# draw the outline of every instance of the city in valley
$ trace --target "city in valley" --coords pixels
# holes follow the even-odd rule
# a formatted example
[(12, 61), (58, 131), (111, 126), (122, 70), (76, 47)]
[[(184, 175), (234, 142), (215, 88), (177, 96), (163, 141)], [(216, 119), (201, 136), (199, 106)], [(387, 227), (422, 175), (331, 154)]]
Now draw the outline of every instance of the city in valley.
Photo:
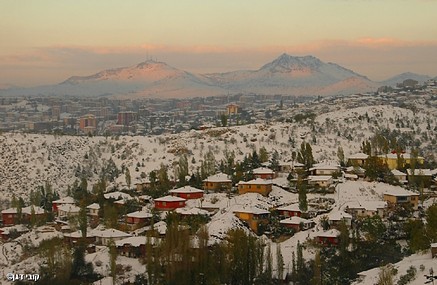
[(0, 284), (99, 285), (404, 285), (437, 284), (437, 93), (437, 1), (258, 1), (198, 1), (194, 0), (142, 1), (61, 1), (31, 1), (1, 1), (0, 18)]

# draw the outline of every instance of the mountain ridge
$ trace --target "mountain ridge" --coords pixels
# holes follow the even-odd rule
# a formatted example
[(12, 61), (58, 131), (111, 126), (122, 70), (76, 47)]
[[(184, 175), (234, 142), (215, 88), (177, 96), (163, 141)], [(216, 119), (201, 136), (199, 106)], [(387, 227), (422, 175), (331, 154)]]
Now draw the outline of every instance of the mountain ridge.
[(322, 96), (344, 94), (362, 93), (374, 91), (386, 82), (374, 82), (365, 76), (332, 62), (323, 62), (318, 58), (311, 55), (303, 56), (294, 56), (284, 53), (255, 70), (241, 70), (218, 73), (197, 74), (176, 68), (164, 62), (153, 60), (147, 60), (131, 66), (108, 69), (86, 76), (72, 76), (58, 84), (28, 88), (0, 89), (0, 95), (39, 95), (86, 96), (90, 97), (109, 96), (128, 98), (154, 97), (167, 98), (203, 97), (221, 95), (232, 93), (251, 93), (267, 95)]

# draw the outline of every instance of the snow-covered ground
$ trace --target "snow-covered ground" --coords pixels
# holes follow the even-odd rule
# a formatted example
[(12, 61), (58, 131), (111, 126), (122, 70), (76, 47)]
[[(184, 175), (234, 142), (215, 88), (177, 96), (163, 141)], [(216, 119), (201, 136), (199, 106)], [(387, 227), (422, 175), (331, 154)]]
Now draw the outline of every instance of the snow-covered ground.
[[(0, 202), (0, 209), (6, 209), (13, 194), (28, 201), (30, 191), (49, 182), (61, 197), (65, 196), (68, 188), (77, 178), (74, 174), (85, 173), (88, 177), (88, 187), (97, 182), (101, 170), (111, 158), (119, 169), (123, 166), (129, 169), (133, 184), (141, 179), (140, 174), (159, 169), (161, 164), (169, 166), (169, 175), (174, 179), (174, 166), (179, 160), (178, 153), (187, 153), (190, 173), (196, 172), (208, 150), (213, 153), (217, 162), (224, 158), (224, 151), (233, 151), (237, 160), (242, 160), (244, 156), (264, 146), (269, 153), (278, 151), (281, 161), (290, 161), (292, 151), (297, 151), (303, 141), (311, 143), (316, 161), (329, 160), (338, 161), (337, 154), (338, 145), (342, 147), (346, 156), (360, 151), (362, 141), (369, 138), (381, 127), (395, 129), (407, 133), (413, 132), (416, 139), (423, 138), (425, 132), (428, 138), (436, 138), (437, 123), (434, 109), (426, 109), (414, 114), (411, 110), (384, 105), (349, 109), (344, 108), (317, 116), (314, 122), (257, 124), (182, 133), (149, 137), (140, 136), (96, 137), (61, 136), (33, 134), (9, 133), (0, 134)], [(207, 226), (212, 242), (220, 241), (229, 229), (243, 228), (250, 232), (232, 212), (238, 208), (249, 206), (267, 210), (297, 202), (298, 194), (288, 192), (277, 186), (273, 186), (273, 190), (268, 197), (250, 193), (229, 198), (224, 194), (206, 194), (204, 200), (189, 200), (186, 208), (205, 207), (218, 209)], [(44, 239), (61, 235), (58, 231), (33, 230), (14, 241), (0, 244), (0, 269), (13, 272), (37, 270), (40, 262), (37, 256), (23, 258), (26, 244), (36, 246)], [(350, 181), (336, 185), (336, 192), (323, 197), (335, 199), (334, 208), (341, 209), (346, 203), (356, 201), (381, 201), (384, 192), (394, 188), (384, 183)], [(284, 272), (290, 271), (292, 254), (296, 250), (298, 241), (302, 244), (322, 231), (319, 216), (314, 219), (316, 227), (296, 234), (292, 237), (278, 243), (273, 242), (264, 236), (265, 242), (271, 245), (271, 253), (276, 254), (276, 246), (280, 246), (284, 259)], [(412, 263), (418, 270), (416, 284), (424, 284), (423, 276), (433, 264), (429, 254), (412, 256), (395, 265), (398, 269), (397, 279)], [(86, 255), (87, 261), (92, 261), (96, 272), (107, 275), (109, 266), (109, 257), (106, 247), (100, 247), (96, 253)], [(136, 259), (119, 256), (117, 262), (126, 267), (124, 277), (133, 281), (135, 274), (143, 273), (145, 269)], [(360, 284), (374, 284), (379, 269), (374, 269), (361, 274), (366, 276)], [(110, 187), (126, 185), (125, 175), (121, 174)], [(312, 259), (315, 252), (308, 246), (304, 253), (306, 259)], [(274, 180), (276, 185), (287, 185), (285, 175)], [(423, 143), (424, 149), (432, 144), (430, 140)], [(309, 193), (308, 200), (321, 195)], [(424, 206), (429, 206), (432, 202), (426, 201)], [(425, 268), (422, 273), (420, 267), (421, 263)], [(276, 258), (272, 264), (276, 269)], [(398, 125), (402, 120), (403, 126)]]

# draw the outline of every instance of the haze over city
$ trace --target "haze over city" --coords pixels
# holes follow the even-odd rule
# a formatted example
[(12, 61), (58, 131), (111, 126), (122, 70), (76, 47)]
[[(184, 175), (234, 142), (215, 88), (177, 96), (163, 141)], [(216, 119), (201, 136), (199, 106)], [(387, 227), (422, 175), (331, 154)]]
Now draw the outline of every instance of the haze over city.
[(105, 69), (132, 65), (151, 58), (166, 62), (178, 68), (197, 73), (220, 72), (243, 69), (256, 69), (284, 52), (296, 56), (313, 55), (327, 62), (334, 62), (374, 80), (382, 80), (406, 71), (435, 76), (437, 60), (437, 19), (434, 14), (437, 9), (437, 1), (342, 1), (338, 0), (328, 1), (317, 0), (305, 1), (220, 1), (207, 3), (200, 1), (161, 1), (157, 2), (141, 1), (87, 1), (63, 2), (42, 0), (25, 4), (12, 1), (3, 2), (0, 17), (0, 85), (30, 86), (59, 83), (74, 75), (89, 75)]

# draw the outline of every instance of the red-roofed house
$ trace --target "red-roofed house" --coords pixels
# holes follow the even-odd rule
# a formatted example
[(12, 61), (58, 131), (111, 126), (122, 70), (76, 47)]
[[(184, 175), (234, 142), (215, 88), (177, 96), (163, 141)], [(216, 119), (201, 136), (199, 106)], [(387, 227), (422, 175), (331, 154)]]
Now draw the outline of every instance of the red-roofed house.
[(177, 208), (185, 207), (186, 203), (186, 199), (175, 196), (163, 196), (165, 197), (161, 197), (154, 200), (155, 204), (155, 209), (160, 210), (173, 210)]
[(204, 191), (200, 189), (195, 188), (190, 186), (185, 186), (183, 187), (171, 190), (168, 192), (173, 196), (175, 196), (186, 199), (198, 199), (203, 197), (204, 193)]
[(68, 204), (73, 205), (75, 202), (73, 198), (68, 196), (63, 198), (52, 202), (52, 204), (53, 212), (57, 212), (59, 207), (59, 206), (63, 205), (67, 205)]

